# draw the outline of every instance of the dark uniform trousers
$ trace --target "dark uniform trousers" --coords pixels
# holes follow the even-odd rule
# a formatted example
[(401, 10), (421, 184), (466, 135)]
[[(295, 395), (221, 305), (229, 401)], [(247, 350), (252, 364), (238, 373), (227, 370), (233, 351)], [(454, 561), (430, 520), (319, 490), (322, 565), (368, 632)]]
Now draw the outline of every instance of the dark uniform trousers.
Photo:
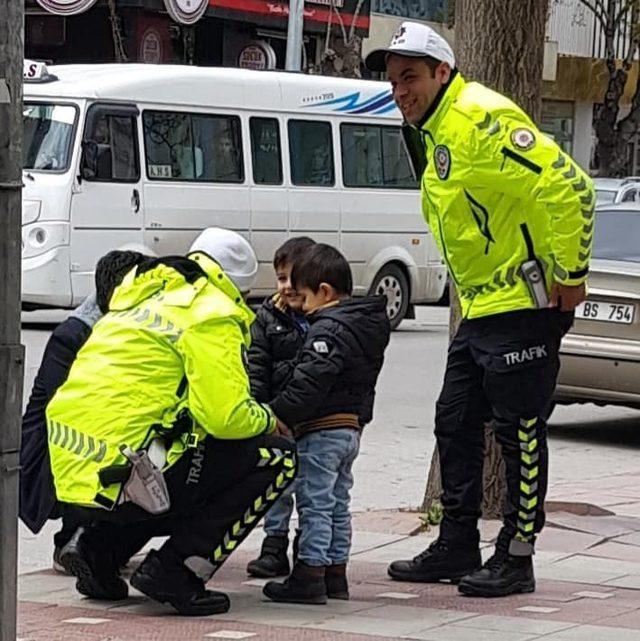
[(207, 437), (184, 455), (165, 474), (172, 506), (167, 514), (153, 516), (132, 503), (121, 504), (111, 511), (95, 509), (84, 509), (79, 520), (91, 524), (86, 533), (87, 541), (112, 554), (117, 564), (122, 564), (151, 538), (157, 536), (170, 536), (160, 552), (183, 561), (192, 557), (206, 561), (202, 572), (187, 564), (204, 578), (209, 578), (223, 563), (255, 526), (295, 477), (297, 468), (295, 445), (291, 440), (279, 436), (265, 435), (245, 440), (219, 440)]
[(435, 433), (439, 450), (443, 491), (442, 501), (444, 514), (439, 535), (448, 541), (472, 546), (479, 543), (477, 523), (481, 513), (484, 449), (484, 423), (492, 419), (497, 439), (501, 446), (506, 467), (507, 493), (503, 527), (497, 543), (517, 555), (532, 554), (536, 534), (544, 525), (544, 504), (548, 473), (547, 422), (559, 368), (559, 347), (561, 339), (573, 323), (573, 313), (563, 313), (556, 309), (516, 311), (463, 321), (450, 346), (443, 388), (436, 406)]

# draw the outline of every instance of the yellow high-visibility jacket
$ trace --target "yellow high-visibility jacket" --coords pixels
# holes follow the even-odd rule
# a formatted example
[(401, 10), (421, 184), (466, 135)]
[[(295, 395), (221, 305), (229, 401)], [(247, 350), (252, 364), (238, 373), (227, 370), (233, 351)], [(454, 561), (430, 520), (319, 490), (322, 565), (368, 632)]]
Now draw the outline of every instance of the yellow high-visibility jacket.
[(423, 213), (459, 293), (464, 319), (536, 307), (522, 276), (520, 266), (533, 253), (543, 268), (548, 292), (553, 281), (567, 285), (578, 285), (586, 280), (592, 244), (595, 199), (592, 181), (556, 143), (539, 131), (529, 117), (509, 99), (477, 83), (468, 83), (457, 73), (443, 94), (426, 115), (420, 129), (426, 146), (427, 166), (422, 179)]
[(60, 501), (91, 506), (111, 507), (117, 502), (121, 489), (120, 482), (104, 487), (99, 478), (100, 469), (128, 462), (119, 449), (122, 444), (134, 450), (146, 447), (157, 434), (154, 425), (171, 428), (185, 407), (194, 421), (187, 421), (190, 428), (170, 445), (165, 469), (174, 464), (188, 448), (208, 434), (220, 439), (246, 439), (274, 429), (275, 419), (270, 409), (251, 399), (244, 358), (250, 339), (249, 326), (255, 317), (236, 288), (216, 263), (203, 253), (194, 253), (188, 258), (159, 259), (131, 270), (112, 296), (109, 312), (96, 324), (90, 337), (79, 352), (66, 381), (55, 394), (46, 410), (50, 456), (57, 496)]

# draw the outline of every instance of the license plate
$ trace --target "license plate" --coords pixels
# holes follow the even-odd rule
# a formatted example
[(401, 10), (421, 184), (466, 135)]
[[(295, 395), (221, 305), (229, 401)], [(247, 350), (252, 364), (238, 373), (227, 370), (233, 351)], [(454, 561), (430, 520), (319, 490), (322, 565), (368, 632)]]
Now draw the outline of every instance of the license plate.
[(575, 311), (575, 317), (583, 319), (617, 323), (630, 324), (633, 322), (635, 309), (633, 304), (625, 304), (613, 303), (602, 301), (585, 301), (578, 306)]

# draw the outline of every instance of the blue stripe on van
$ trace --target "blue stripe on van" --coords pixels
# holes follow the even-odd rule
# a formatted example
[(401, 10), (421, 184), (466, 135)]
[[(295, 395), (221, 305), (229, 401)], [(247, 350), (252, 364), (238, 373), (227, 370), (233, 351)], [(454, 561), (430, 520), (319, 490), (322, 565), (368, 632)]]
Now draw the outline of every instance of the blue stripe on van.
[(304, 107), (325, 107), (334, 105), (337, 106), (333, 111), (356, 114), (373, 113), (385, 113), (392, 110), (395, 106), (392, 96), (390, 91), (386, 90), (375, 95), (363, 101), (360, 101), (360, 91), (340, 97), (307, 105)]
[(381, 98), (375, 102), (366, 106), (360, 107), (359, 109), (349, 112), (356, 114), (367, 113), (371, 113), (371, 112), (386, 106), (393, 102), (393, 98), (390, 91)]
[(394, 101), (392, 103), (373, 112), (374, 115), (383, 114), (392, 111), (397, 108), (397, 107)]

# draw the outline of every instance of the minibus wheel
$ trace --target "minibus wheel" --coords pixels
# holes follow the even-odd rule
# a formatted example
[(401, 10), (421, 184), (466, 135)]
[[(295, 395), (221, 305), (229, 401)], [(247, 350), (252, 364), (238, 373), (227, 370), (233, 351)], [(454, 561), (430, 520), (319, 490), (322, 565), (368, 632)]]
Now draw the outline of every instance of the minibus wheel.
[(394, 264), (387, 264), (377, 273), (374, 279), (370, 290), (370, 294), (381, 295), (385, 295), (387, 299), (387, 314), (389, 318), (392, 330), (396, 329), (405, 316), (409, 306), (409, 285), (406, 275), (400, 267)]

